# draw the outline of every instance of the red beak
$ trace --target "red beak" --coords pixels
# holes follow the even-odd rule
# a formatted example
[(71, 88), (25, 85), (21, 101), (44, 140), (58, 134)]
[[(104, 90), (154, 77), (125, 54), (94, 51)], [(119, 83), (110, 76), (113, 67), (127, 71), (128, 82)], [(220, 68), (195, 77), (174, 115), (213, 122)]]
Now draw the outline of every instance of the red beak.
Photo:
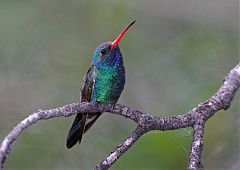
[(128, 30), (135, 22), (137, 20), (134, 21), (128, 25), (129, 26), (125, 28), (119, 35), (112, 43), (111, 45), (111, 49), (117, 46), (121, 40), (122, 38)]

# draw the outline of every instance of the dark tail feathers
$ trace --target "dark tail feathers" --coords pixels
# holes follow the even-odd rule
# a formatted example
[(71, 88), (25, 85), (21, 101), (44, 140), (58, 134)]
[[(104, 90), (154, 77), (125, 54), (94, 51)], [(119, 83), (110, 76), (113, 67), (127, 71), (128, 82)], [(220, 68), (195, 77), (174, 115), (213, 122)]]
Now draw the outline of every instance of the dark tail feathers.
[(101, 114), (101, 113), (92, 114), (94, 113), (87, 114), (84, 114), (80, 113), (82, 114), (77, 114), (77, 115), (71, 127), (67, 137), (67, 141), (66, 144), (67, 148), (71, 148), (72, 147), (79, 141), (80, 144), (82, 137), (82, 136), (93, 124), (98, 118)]

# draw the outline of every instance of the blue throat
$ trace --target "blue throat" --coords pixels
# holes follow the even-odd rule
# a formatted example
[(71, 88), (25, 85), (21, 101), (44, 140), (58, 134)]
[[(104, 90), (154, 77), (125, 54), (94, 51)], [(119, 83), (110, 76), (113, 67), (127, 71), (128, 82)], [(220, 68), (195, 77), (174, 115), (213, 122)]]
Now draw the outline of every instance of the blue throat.
[(122, 58), (122, 54), (121, 54), (119, 46), (117, 46), (109, 51), (104, 57), (104, 58), (99, 57), (100, 55), (101, 50), (108, 47), (110, 42), (109, 42), (101, 44), (97, 49), (96, 49), (92, 59), (93, 63), (96, 67), (98, 69), (103, 69), (105, 67), (115, 67), (119, 66), (123, 64)]

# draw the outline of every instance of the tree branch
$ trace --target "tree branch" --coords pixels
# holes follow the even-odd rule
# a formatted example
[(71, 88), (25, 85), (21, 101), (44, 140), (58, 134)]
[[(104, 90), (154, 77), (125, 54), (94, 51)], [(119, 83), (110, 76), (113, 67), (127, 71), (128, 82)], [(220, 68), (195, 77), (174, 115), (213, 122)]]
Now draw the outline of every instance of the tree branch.
[(193, 138), (191, 146), (190, 154), (189, 159), (189, 164), (188, 169), (191, 170), (199, 169), (203, 169), (203, 166), (201, 160), (201, 155), (203, 148), (203, 143), (204, 125), (204, 120), (201, 118), (200, 117), (194, 125), (193, 128)]
[(102, 112), (110, 112), (134, 120), (138, 125), (136, 129), (132, 133), (123, 143), (113, 150), (111, 154), (93, 169), (104, 170), (109, 168), (122, 155), (145, 133), (151, 130), (162, 130), (162, 131), (188, 127), (193, 127), (193, 139), (191, 147), (188, 169), (192, 170), (195, 169), (203, 169), (201, 161), (201, 154), (203, 147), (203, 141), (204, 123), (219, 110), (223, 109), (225, 110), (230, 107), (230, 103), (240, 85), (240, 65), (235, 66), (225, 78), (219, 90), (209, 99), (203, 103), (199, 104), (197, 107), (182, 115), (166, 117), (154, 116), (147, 113), (143, 113), (129, 107), (117, 104), (107, 104), (79, 103), (68, 104), (59, 108), (47, 110), (39, 110), (26, 118), (15, 127), (10, 132), (3, 140), (0, 147), (0, 170), (2, 170), (7, 156), (10, 152), (13, 143), (26, 127), (27, 128), (38, 121), (61, 116), (70, 116), (75, 114), (89, 112), (87, 113)]

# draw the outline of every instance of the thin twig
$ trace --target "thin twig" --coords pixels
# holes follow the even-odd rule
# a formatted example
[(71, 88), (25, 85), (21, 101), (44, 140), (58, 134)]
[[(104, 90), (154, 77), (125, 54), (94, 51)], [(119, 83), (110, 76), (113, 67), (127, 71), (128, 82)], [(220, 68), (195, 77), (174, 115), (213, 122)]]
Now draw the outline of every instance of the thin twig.
[(189, 159), (189, 163), (188, 168), (190, 170), (194, 170), (203, 169), (203, 165), (201, 161), (201, 157), (203, 148), (203, 143), (204, 125), (204, 120), (201, 118), (200, 117), (194, 125), (193, 128), (193, 137), (191, 147)]
[(137, 127), (125, 141), (119, 145), (112, 151), (110, 155), (95, 167), (94, 170), (105, 170), (112, 166), (116, 160), (128, 150), (143, 134), (147, 132), (147, 130), (140, 126), (137, 126)]

